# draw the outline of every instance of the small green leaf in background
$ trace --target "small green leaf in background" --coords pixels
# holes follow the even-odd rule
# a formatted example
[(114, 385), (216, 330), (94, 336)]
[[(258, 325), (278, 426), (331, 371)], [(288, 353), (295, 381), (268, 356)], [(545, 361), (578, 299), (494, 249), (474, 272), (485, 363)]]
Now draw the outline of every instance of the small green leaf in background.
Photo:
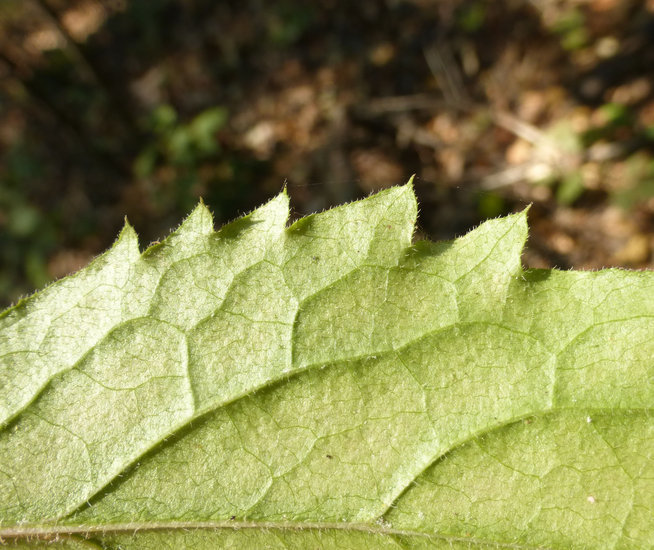
[(215, 233), (209, 211), (201, 204), (169, 238), (140, 254), (135, 232), (127, 225), (113, 247), (82, 271), (21, 302), (0, 316), (0, 538), (26, 548), (498, 548), (651, 548), (654, 544), (654, 383), (654, 279), (651, 273), (610, 270), (596, 272), (524, 271), (519, 260), (527, 234), (526, 213), (491, 220), (451, 243), (412, 242), (417, 205), (410, 185), (300, 220), (287, 228), (288, 202), (285, 194)]

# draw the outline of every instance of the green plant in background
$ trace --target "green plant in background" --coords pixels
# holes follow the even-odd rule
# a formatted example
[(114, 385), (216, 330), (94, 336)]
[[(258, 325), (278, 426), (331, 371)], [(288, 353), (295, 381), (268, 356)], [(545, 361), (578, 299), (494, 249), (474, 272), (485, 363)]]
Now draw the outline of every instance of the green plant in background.
[(488, 219), (500, 216), (507, 212), (507, 206), (505, 200), (500, 194), (492, 192), (482, 192), (478, 194), (477, 203), (477, 212), (482, 219)]
[(606, 103), (598, 107), (595, 113), (599, 123), (579, 135), (582, 147), (587, 148), (602, 140), (613, 141), (620, 138), (619, 132), (625, 129), (632, 129), (635, 124), (635, 119), (634, 114), (629, 106), (621, 103), (612, 102)]
[(42, 175), (41, 165), (38, 161), (38, 153), (26, 144), (18, 143), (3, 155), (4, 168), (0, 174), (0, 259), (4, 268), (0, 273), (0, 295), (9, 296), (13, 299), (18, 299), (18, 294), (27, 292), (30, 288), (44, 286), (50, 279), (46, 267), (47, 254), (54, 248), (57, 236), (52, 217), (44, 217), (37, 207), (30, 202), (29, 194), (32, 182), (37, 181)]
[(595, 112), (598, 123), (593, 127), (579, 135), (581, 146), (584, 151), (595, 145), (610, 144), (624, 147), (624, 158), (620, 158), (619, 162), (607, 167), (619, 167), (619, 181), (611, 183), (608, 187), (609, 196), (612, 202), (627, 210), (632, 209), (654, 197), (654, 163), (649, 152), (637, 147), (635, 152), (631, 153), (629, 141), (635, 144), (650, 142), (649, 128), (640, 126), (638, 118), (630, 106), (617, 102), (610, 102), (602, 105)]
[(468, 33), (474, 33), (482, 28), (486, 19), (486, 7), (485, 2), (477, 0), (472, 2), (461, 5), (457, 13), (457, 26)]
[(216, 157), (220, 152), (220, 147), (215, 134), (226, 124), (228, 117), (226, 109), (216, 106), (203, 110), (187, 123), (181, 123), (174, 108), (169, 105), (161, 105), (154, 110), (147, 123), (148, 129), (153, 138), (135, 159), (133, 167), (135, 176), (140, 179), (152, 176), (156, 169), (167, 166), (173, 168), (175, 173), (174, 191), (177, 196), (175, 203), (188, 209), (190, 201), (196, 200), (188, 188), (199, 180), (198, 172), (203, 162)]
[(267, 13), (266, 18), (266, 23), (268, 36), (273, 45), (287, 46), (295, 43), (317, 18), (317, 13), (314, 7), (300, 3), (284, 1), (275, 3)]
[[(620, 167), (620, 181), (618, 187), (612, 187), (610, 182), (605, 187), (613, 202), (626, 209), (634, 209), (638, 203), (645, 202), (653, 196), (651, 183), (652, 175), (652, 163), (650, 155), (638, 147), (636, 154), (629, 154), (630, 149), (629, 140), (635, 144), (644, 143), (649, 140), (647, 128), (639, 128), (633, 110), (627, 105), (616, 102), (611, 102), (599, 106), (592, 114), (593, 123), (588, 130), (578, 131), (572, 121), (562, 119), (551, 125), (544, 133), (550, 144), (554, 145), (558, 162), (554, 162), (554, 168), (547, 177), (537, 182), (538, 184), (555, 186), (555, 198), (561, 205), (572, 205), (588, 189), (583, 174), (583, 162), (591, 162), (597, 164), (599, 173), (607, 168)], [(592, 146), (604, 151), (612, 148), (615, 152), (600, 154), (595, 158), (591, 151)]]
[(34, 547), (95, 548), (398, 548), (542, 547), (555, 548), (650, 548), (654, 543), (651, 497), (654, 486), (653, 360), (654, 350), (653, 274), (612, 270), (589, 272), (521, 269), (520, 256), (527, 234), (526, 213), (489, 221), (453, 243), (411, 242), (417, 207), (411, 187), (405, 186), (287, 225), (288, 201), (284, 194), (215, 233), (209, 211), (201, 204), (168, 239), (140, 254), (134, 231), (127, 225), (114, 246), (87, 268), (18, 304), (0, 316), (0, 465), (0, 537)]
[(557, 19), (553, 26), (553, 30), (560, 38), (562, 47), (567, 50), (580, 50), (588, 44), (589, 36), (585, 15), (582, 11), (575, 7), (568, 10)]
[[(563, 165), (557, 165), (555, 171), (538, 183), (542, 185), (556, 185), (555, 197), (558, 203), (565, 205), (570, 205), (576, 201), (585, 190), (582, 173), (577, 165), (567, 166)], [(569, 120), (559, 120), (546, 130), (546, 136), (556, 147), (558, 154), (562, 159), (569, 155), (574, 157), (583, 154), (582, 138)]]
[(621, 188), (613, 191), (612, 196), (613, 202), (626, 210), (633, 209), (637, 205), (654, 197), (654, 161), (649, 154), (642, 151), (634, 154), (627, 158), (624, 163), (624, 177), (621, 182)]
[(136, 177), (147, 177), (151, 175), (158, 163), (167, 163), (179, 166), (194, 166), (201, 161), (219, 152), (219, 146), (215, 134), (223, 127), (227, 120), (227, 111), (221, 107), (212, 107), (201, 112), (186, 124), (179, 123), (177, 113), (171, 105), (162, 105), (155, 109), (150, 118), (148, 125), (155, 139), (142, 151), (135, 161), (134, 168)]

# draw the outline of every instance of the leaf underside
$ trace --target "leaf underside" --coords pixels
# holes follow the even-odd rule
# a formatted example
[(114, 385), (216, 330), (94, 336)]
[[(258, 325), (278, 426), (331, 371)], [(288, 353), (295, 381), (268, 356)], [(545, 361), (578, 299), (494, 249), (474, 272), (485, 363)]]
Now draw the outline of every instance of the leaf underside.
[(82, 271), (19, 303), (0, 317), (0, 539), (18, 547), (139, 549), (144, 548), (651, 548), (654, 544), (654, 309), (652, 273), (615, 270), (585, 272), (521, 269), (520, 256), (527, 235), (526, 212), (487, 222), (463, 237), (448, 243), (411, 242), (418, 207), (409, 184), (287, 225), (288, 201), (285, 194), (216, 232), (208, 209), (201, 204), (169, 238), (140, 254), (135, 232), (127, 225), (113, 247)]

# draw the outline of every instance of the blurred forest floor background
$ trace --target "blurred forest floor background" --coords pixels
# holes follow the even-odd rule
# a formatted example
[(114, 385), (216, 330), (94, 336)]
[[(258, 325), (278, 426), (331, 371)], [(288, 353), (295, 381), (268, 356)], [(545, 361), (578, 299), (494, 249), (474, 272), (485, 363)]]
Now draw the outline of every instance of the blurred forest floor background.
[(25, 294), (84, 265), (113, 242), (126, 214), (139, 233), (142, 247), (168, 233), (203, 197), (214, 213), (217, 226), (251, 210), (279, 192), (286, 181), (297, 217), (404, 182), (414, 173), (420, 202), (419, 237), (450, 239), (486, 219), (521, 209), (530, 202), (531, 235), (524, 257), (525, 266), (591, 269), (612, 266), (651, 268), (654, 242), (654, 0), (381, 0), (368, 2), (264, 0), (0, 0), (0, 305), (6, 306)]

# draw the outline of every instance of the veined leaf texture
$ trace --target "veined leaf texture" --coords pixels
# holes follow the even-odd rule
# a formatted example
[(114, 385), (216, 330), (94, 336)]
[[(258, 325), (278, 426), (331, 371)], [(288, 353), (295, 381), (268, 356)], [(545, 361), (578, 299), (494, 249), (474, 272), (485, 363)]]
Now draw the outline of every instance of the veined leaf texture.
[(486, 222), (462, 238), (446, 243), (412, 242), (417, 206), (410, 184), (288, 224), (288, 199), (284, 193), (250, 214), (215, 232), (209, 211), (202, 204), (165, 240), (140, 254), (134, 229), (126, 225), (114, 246), (79, 273), (57, 282), (1, 314), (0, 323), (0, 536), (5, 543), (27, 548), (141, 549), (150, 548), (651, 548), (654, 544), (654, 278), (651, 272), (524, 270), (519, 259), (527, 236), (526, 212)]

